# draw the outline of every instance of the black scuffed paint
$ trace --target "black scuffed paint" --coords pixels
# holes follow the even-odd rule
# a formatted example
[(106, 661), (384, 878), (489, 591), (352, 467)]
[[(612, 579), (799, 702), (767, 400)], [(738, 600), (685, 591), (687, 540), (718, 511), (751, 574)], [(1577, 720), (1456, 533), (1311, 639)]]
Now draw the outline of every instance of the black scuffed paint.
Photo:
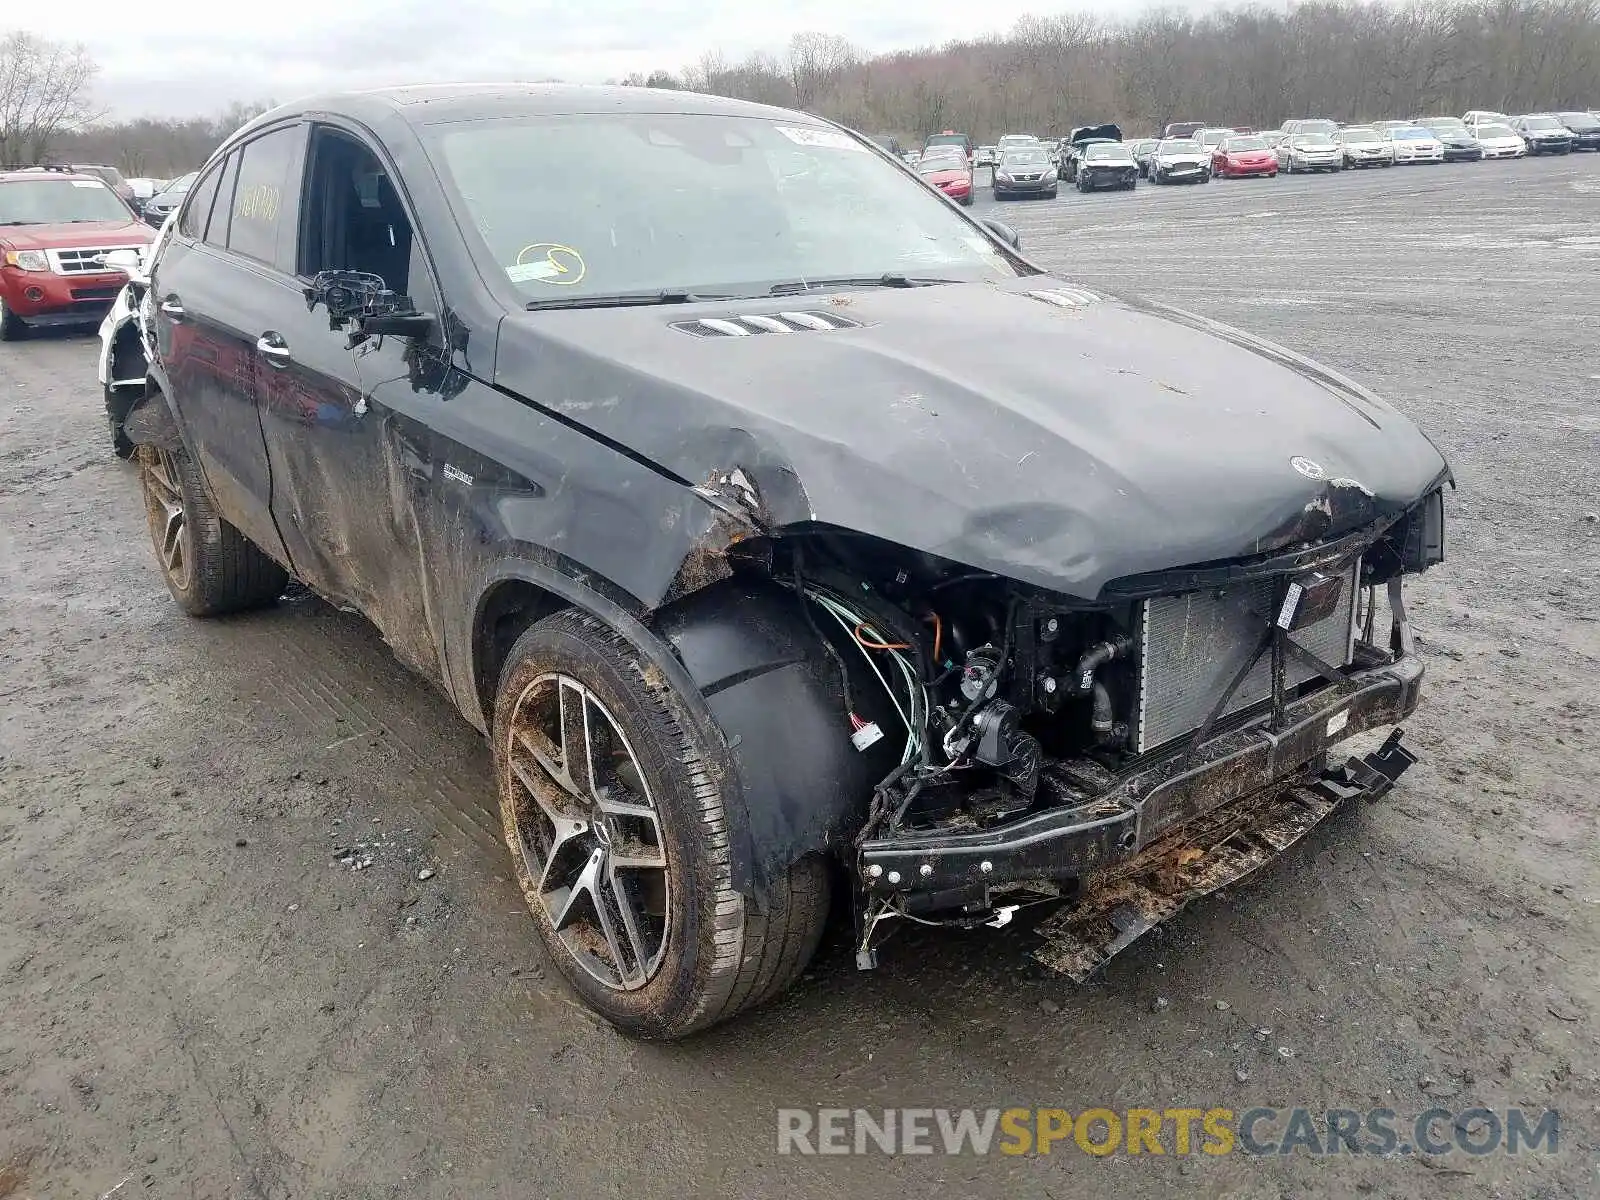
[[(1085, 599), (1122, 576), (1272, 551), (1308, 536), (1335, 537), (1414, 504), (1445, 466), (1440, 454), (1406, 418), (1347, 379), (1249, 335), (1172, 310), (1108, 300), (1069, 310), (1033, 303), (1026, 293), (1060, 281), (1037, 277), (1001, 286), (973, 284), (860, 292), (836, 298), (863, 327), (816, 336), (687, 339), (673, 331), (659, 310), (513, 313), (502, 325), (495, 383), (508, 391), (536, 393), (558, 411), (686, 479), (741, 465), (756, 481), (777, 528), (818, 520)], [(793, 301), (703, 305), (705, 315), (779, 312)], [(1290, 466), (1296, 456), (1316, 462), (1323, 477), (1310, 479)]]

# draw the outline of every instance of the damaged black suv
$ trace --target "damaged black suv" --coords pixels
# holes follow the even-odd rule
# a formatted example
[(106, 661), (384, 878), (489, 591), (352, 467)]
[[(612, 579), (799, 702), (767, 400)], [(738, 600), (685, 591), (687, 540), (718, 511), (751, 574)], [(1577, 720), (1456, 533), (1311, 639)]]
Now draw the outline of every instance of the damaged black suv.
[(291, 577), (370, 618), (402, 661), (440, 686), (492, 743), (506, 838), (534, 919), (555, 963), (593, 1009), (639, 1036), (680, 1037), (775, 995), (806, 966), (835, 893), (852, 900), (858, 963), (871, 966), (885, 921), (1002, 925), (1023, 905), (1049, 905), (1038, 953), (1078, 976), (1192, 896), (1239, 877), (1347, 798), (1382, 794), (1412, 759), (1395, 736), (1365, 759), (1330, 760), (1336, 742), (1411, 713), (1422, 676), (1401, 603), (1401, 578), (1441, 559), (1445, 461), (1408, 420), (1349, 380), (1243, 333), (1158, 304), (1097, 297), (1026, 260), (1006, 227), (973, 220), (863, 138), (813, 117), (731, 100), (636, 89), (472, 85), (337, 95), (269, 112), (232, 137), (201, 171), (152, 270), (156, 346), (145, 395), (128, 417), (160, 567), (177, 602), (201, 617), (272, 602)]

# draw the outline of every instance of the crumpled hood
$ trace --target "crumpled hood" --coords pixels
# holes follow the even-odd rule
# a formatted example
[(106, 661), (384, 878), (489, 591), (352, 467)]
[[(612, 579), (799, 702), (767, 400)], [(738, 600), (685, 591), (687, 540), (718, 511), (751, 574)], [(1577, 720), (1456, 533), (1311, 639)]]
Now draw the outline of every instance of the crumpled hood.
[[(1069, 594), (1093, 598), (1106, 582), (1126, 575), (1249, 555), (1338, 534), (1411, 505), (1446, 468), (1441, 456), (1408, 419), (1345, 378), (1238, 330), (1162, 306), (1092, 297), (1044, 275), (1002, 284), (958, 284), (717, 304), (516, 313), (502, 322), (495, 381), (695, 485), (742, 468), (758, 489), (765, 519), (779, 527), (813, 521), (839, 526)], [(860, 323), (851, 329), (699, 337), (673, 324), (798, 310), (822, 312)]]
[(104, 246), (122, 246), (150, 242), (155, 232), (130, 216), (127, 221), (79, 222), (32, 225), (0, 225), (0, 241), (15, 250), (62, 248), (88, 248)]

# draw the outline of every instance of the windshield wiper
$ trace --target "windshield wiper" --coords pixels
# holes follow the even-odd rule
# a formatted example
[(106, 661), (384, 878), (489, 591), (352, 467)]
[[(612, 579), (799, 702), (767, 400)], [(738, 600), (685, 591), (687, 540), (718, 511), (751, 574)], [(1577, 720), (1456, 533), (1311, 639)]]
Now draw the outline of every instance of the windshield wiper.
[(870, 276), (803, 279), (781, 282), (770, 287), (768, 294), (775, 296), (795, 294), (826, 288), (859, 287), (908, 288), (956, 283), (961, 281), (941, 278), (923, 277), (913, 277), (897, 273), (887, 273), (879, 275)]
[(662, 289), (653, 291), (558, 297), (528, 301), (524, 308), (531, 310), (601, 308), (678, 304), (729, 299), (729, 296), (695, 292), (679, 289)]

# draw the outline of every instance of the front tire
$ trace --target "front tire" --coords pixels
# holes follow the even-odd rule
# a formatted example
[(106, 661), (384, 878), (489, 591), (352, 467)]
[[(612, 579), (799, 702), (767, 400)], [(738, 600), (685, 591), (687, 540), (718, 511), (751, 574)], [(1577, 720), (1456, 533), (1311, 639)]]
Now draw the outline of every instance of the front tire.
[(204, 489), (198, 470), (186, 452), (145, 445), (137, 448), (150, 537), (167, 586), (177, 604), (193, 617), (208, 617), (262, 606), (279, 597), (288, 582), (287, 572), (219, 514)]
[(503, 826), (519, 883), (553, 963), (587, 1006), (625, 1032), (646, 1039), (678, 1039), (731, 1017), (783, 991), (804, 970), (820, 941), (828, 908), (828, 875), (822, 859), (810, 855), (785, 870), (759, 903), (732, 888), (728, 806), (742, 803), (738, 783), (718, 770), (719, 750), (698, 731), (681, 696), (640, 651), (597, 618), (570, 608), (531, 625), (512, 648), (497, 691), (493, 744)]

